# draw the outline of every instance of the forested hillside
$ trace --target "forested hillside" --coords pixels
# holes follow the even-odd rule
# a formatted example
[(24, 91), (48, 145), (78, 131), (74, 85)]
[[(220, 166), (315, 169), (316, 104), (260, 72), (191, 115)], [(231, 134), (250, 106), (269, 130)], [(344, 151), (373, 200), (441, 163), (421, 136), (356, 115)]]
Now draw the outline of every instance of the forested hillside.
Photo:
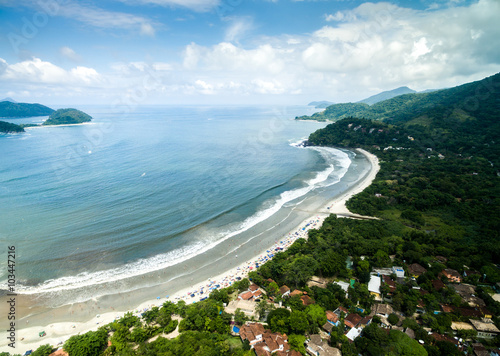
[(50, 115), (54, 110), (50, 108), (40, 104), (16, 103), (8, 101), (2, 101), (0, 104), (0, 117), (24, 117), (41, 116)]

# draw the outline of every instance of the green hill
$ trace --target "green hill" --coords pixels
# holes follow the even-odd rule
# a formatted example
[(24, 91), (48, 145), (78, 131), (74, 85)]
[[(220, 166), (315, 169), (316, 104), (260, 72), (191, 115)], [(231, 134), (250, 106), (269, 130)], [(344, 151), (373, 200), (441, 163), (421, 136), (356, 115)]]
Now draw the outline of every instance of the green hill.
[(21, 117), (44, 116), (49, 115), (54, 112), (54, 110), (46, 106), (39, 104), (16, 103), (9, 101), (2, 101), (0, 104), (0, 117)]
[(337, 104), (327, 107), (323, 112), (308, 116), (297, 117), (297, 119), (307, 120), (334, 121), (348, 117), (360, 117), (373, 120), (383, 120), (387, 122), (407, 122), (428, 125), (430, 120), (434, 122), (441, 121), (447, 121), (451, 123), (473, 120), (487, 120), (489, 124), (494, 122), (500, 107), (500, 72), (483, 80), (465, 84), (457, 87), (424, 93), (417, 93), (400, 95), (393, 98), (376, 103), (371, 106), (363, 103), (351, 103)]
[(20, 126), (15, 124), (3, 121), (0, 121), (0, 133), (13, 133), (24, 132), (24, 131), (23, 127)]
[(381, 101), (387, 100), (400, 95), (412, 93), (416, 93), (416, 91), (409, 88), (405, 86), (388, 91), (385, 91), (362, 100), (358, 102), (361, 103), (365, 103), (371, 105), (372, 105)]
[(77, 109), (68, 108), (66, 109), (60, 109), (51, 114), (47, 120), (42, 125), (55, 125), (74, 124), (78, 124), (88, 122), (92, 120), (91, 116)]

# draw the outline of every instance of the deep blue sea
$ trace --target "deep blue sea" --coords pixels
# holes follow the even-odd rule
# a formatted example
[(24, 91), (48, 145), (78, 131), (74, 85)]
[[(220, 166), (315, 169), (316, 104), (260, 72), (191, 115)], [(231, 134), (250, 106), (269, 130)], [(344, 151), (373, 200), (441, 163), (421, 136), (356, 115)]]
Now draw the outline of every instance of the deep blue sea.
[[(16, 247), (18, 290), (27, 293), (65, 290), (138, 275), (175, 264), (216, 246), (219, 242), (228, 240), (256, 224), (271, 218), (284, 207), (302, 200), (318, 187), (335, 183), (344, 174), (351, 161), (345, 152), (332, 149), (304, 149), (293, 145), (326, 124), (314, 122), (294, 121), (295, 116), (314, 113), (314, 109), (305, 106), (285, 107), (264, 107), (152, 106), (140, 107), (131, 112), (119, 112), (108, 106), (79, 106), (94, 118), (90, 125), (31, 128), (25, 133), (0, 136), (1, 163), (0, 168), (0, 240)], [(6, 259), (1, 259), (0, 280), (3, 286), (6, 280)], [(44, 118), (9, 119), (13, 122), (41, 122)]]

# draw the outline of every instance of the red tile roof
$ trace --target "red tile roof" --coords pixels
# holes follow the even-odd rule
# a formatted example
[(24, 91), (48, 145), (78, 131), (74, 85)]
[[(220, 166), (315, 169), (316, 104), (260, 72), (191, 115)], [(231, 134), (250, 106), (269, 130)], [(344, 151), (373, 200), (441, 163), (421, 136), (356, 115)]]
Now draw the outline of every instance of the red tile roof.
[(290, 288), (285, 285), (283, 285), (279, 290), (281, 295), (286, 294), (284, 293), (290, 292)]
[(301, 298), (303, 305), (307, 306), (315, 303), (315, 301), (307, 295), (303, 295)]
[(426, 272), (427, 271), (424, 267), (417, 263), (414, 263), (408, 266), (408, 270), (411, 275), (415, 275), (419, 276)]
[(327, 320), (332, 321), (330, 322), (336, 323), (339, 319), (339, 318), (336, 314), (331, 311), (326, 311), (326, 314)]
[(349, 314), (344, 320), (344, 324), (347, 326), (352, 328), (357, 326), (362, 319), (363, 318), (359, 315), (355, 313), (351, 314)]

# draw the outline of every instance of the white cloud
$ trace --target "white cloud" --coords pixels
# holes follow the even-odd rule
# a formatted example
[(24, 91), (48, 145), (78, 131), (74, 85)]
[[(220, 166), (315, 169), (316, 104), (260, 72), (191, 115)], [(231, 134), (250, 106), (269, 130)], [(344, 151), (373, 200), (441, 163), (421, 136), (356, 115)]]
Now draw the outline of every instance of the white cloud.
[(61, 47), (59, 51), (62, 56), (72, 61), (77, 62), (81, 61), (81, 57), (72, 49), (66, 46), (62, 47)]
[(150, 4), (162, 6), (177, 7), (185, 7), (198, 12), (204, 12), (214, 8), (220, 4), (220, 0), (120, 0), (123, 2), (134, 5), (139, 4)]
[[(168, 62), (157, 55), (150, 62), (138, 61), (113, 63), (108, 73), (100, 73), (88, 67), (62, 68), (37, 58), (10, 65), (0, 58), (0, 79), (10, 87), (19, 82), (19, 88), (38, 93), (50, 92), (39, 89), (56, 87), (71, 93), (98, 93), (99, 97), (119, 96), (133, 101), (137, 91), (145, 91), (145, 97), (153, 103), (182, 98), (187, 95), (192, 101), (201, 100), (224, 102), (236, 98), (273, 102), (278, 98), (293, 98), (298, 95), (308, 99), (329, 99), (336, 102), (358, 100), (382, 90), (386, 90), (405, 85), (417, 90), (447, 87), (482, 78), (500, 70), (500, 28), (497, 23), (500, 16), (500, 2), (493, 0), (480, 0), (472, 5), (444, 7), (430, 11), (409, 9), (386, 3), (365, 3), (351, 10), (332, 15), (337, 19), (309, 34), (285, 34), (280, 36), (253, 38), (253, 46), (241, 44), (238, 39), (247, 34), (253, 24), (249, 18), (230, 18), (224, 41), (211, 45), (189, 44), (185, 46), (180, 62)], [(106, 26), (141, 31), (141, 24), (155, 24), (145, 19), (124, 17), (113, 21), (106, 15), (102, 19), (108, 22)], [(97, 21), (100, 16), (90, 13), (83, 21)], [(65, 52), (68, 58), (72, 55), (69, 47)], [(173, 4), (165, 0), (162, 5)]]
[(101, 8), (73, 0), (55, 1), (45, 1), (17, 0), (17, 6), (24, 6), (37, 9), (43, 13), (52, 16), (59, 16), (68, 18), (96, 28), (113, 29), (136, 31), (139, 35), (154, 36), (155, 32), (155, 27), (160, 26), (148, 18), (132, 14), (122, 12), (105, 10)]
[(239, 18), (230, 18), (231, 23), (226, 31), (225, 36), (225, 41), (229, 42), (238, 41), (245, 35), (253, 28), (253, 23), (252, 19), (246, 17), (242, 18), (238, 17)]
[(6, 66), (2, 74), (0, 75), (0, 79), (9, 82), (14, 82), (17, 84), (47, 84), (52, 85), (56, 84), (62, 86), (81, 85), (85, 86), (98, 84), (101, 80), (101, 77), (97, 71), (92, 68), (78, 66), (68, 71), (49, 62), (43, 61), (37, 57), (32, 59), (8, 65), (4, 60)]

